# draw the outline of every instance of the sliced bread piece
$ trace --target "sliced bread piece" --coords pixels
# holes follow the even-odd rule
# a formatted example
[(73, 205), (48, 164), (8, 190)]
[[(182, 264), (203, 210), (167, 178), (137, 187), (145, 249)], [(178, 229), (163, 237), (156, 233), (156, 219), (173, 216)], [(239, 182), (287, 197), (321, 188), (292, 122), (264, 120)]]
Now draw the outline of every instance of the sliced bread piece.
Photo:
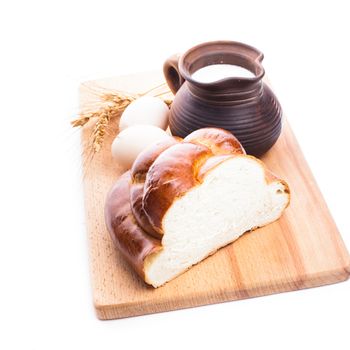
[(278, 219), (288, 204), (290, 198), (288, 184), (268, 171), (260, 160), (245, 154), (244, 150), (235, 137), (227, 131), (214, 128), (205, 128), (194, 132), (182, 140), (176, 139), (151, 146), (139, 155), (130, 172), (125, 173), (114, 185), (107, 197), (105, 211), (106, 224), (116, 246), (134, 269), (145, 282), (155, 287), (161, 286), (224, 246), (234, 241), (244, 233), (272, 222)]

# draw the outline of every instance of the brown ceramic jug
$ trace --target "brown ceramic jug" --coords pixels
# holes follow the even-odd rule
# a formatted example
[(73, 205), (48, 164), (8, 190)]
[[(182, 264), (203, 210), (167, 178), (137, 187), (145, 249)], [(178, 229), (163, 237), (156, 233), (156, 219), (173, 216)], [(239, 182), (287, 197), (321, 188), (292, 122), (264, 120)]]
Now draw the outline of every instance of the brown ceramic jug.
[[(181, 56), (177, 55), (171, 57), (164, 63), (164, 73), (168, 84), (173, 93), (176, 94), (170, 110), (170, 128), (173, 135), (183, 137), (197, 129), (210, 126), (219, 127), (231, 131), (240, 141), (248, 154), (260, 156), (273, 146), (280, 134), (282, 112), (279, 102), (269, 87), (262, 80), (265, 71), (262, 66), (263, 54), (256, 49), (245, 44), (231, 41), (216, 41), (201, 44), (192, 48)], [(208, 83), (199, 82), (192, 78), (192, 74), (201, 68), (215, 64), (229, 64), (244, 67), (255, 75), (249, 78), (230, 77)]]

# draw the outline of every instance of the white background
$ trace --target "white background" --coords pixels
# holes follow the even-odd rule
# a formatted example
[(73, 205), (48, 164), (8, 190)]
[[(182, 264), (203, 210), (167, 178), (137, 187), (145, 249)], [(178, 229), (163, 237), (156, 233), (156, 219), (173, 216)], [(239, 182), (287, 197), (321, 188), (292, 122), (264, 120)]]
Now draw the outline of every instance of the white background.
[(92, 309), (81, 179), (79, 133), (70, 129), (69, 121), (78, 111), (78, 85), (83, 80), (160, 68), (165, 58), (175, 52), (181, 52), (200, 42), (217, 39), (228, 39), (242, 41), (257, 47), (265, 53), (264, 65), (276, 93), (291, 123), (346, 243), (350, 247), (349, 201), (350, 83), (350, 22), (347, 1), (209, 1), (161, 1), (41, 1), (2, 1), (0, 7), (0, 116), (1, 124), (0, 147), (1, 156), (0, 285), (0, 349), (56, 349), (189, 348), (284, 349), (349, 349), (350, 282), (325, 287), (192, 309), (106, 322), (97, 320)]

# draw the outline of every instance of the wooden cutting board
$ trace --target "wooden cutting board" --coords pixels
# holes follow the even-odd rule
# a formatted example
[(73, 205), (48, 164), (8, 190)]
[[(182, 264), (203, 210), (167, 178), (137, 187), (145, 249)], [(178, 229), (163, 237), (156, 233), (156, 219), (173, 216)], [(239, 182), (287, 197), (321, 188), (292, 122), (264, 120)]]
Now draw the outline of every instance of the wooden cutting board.
[[(111, 319), (179, 309), (288, 291), (340, 282), (348, 279), (350, 272), (350, 257), (292, 131), (285, 118), (282, 134), (276, 144), (262, 159), (271, 170), (289, 183), (291, 190), (291, 203), (281, 218), (275, 223), (246, 234), (234, 243), (220, 250), (171, 282), (157, 289), (145, 285), (129, 267), (114, 247), (105, 226), (103, 209), (106, 193), (121, 173), (118, 163), (111, 157), (110, 146), (117, 129), (115, 124), (108, 135), (103, 150), (91, 159), (87, 151), (92, 127), (90, 123), (84, 127), (82, 133), (86, 220), (89, 239), (90, 265), (94, 305), (99, 319)], [(160, 73), (152, 72), (141, 74), (88, 82), (81, 86), (81, 108), (93, 108), (96, 101), (96, 92), (111, 89), (116, 89), (132, 92), (143, 92), (162, 83), (163, 79)]]

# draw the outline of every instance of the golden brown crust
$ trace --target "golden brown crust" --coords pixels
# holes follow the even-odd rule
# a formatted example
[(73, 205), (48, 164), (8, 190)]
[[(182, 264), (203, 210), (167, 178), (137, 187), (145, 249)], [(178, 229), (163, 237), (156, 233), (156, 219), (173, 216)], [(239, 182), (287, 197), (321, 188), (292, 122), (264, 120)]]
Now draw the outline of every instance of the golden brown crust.
[(196, 130), (184, 138), (183, 142), (189, 142), (193, 143), (202, 144), (206, 146), (211, 150), (213, 154), (217, 155), (222, 154), (245, 154), (245, 151), (240, 143), (236, 137), (230, 132), (226, 130), (218, 128), (208, 128), (210, 127)]
[(156, 160), (150, 168), (147, 174), (145, 183), (143, 199), (143, 207), (150, 222), (160, 237), (163, 233), (162, 226), (162, 221), (163, 217), (175, 198), (181, 197), (184, 194), (198, 183), (197, 176), (199, 170), (202, 163), (212, 155), (211, 151), (204, 145), (188, 143), (180, 143), (165, 150)]
[(161, 153), (170, 147), (178, 143), (176, 138), (168, 137), (170, 138), (156, 143), (145, 150), (138, 156), (133, 165), (131, 171), (131, 177), (130, 196), (131, 208), (135, 218), (138, 223), (147, 233), (156, 238), (159, 238), (159, 236), (146, 215), (143, 206), (143, 200), (144, 184), (146, 177), (146, 175), (150, 167)]
[(107, 196), (105, 208), (105, 221), (109, 232), (114, 243), (125, 258), (138, 274), (145, 280), (144, 265), (144, 261), (147, 256), (162, 249), (160, 241), (149, 236), (137, 223), (132, 213), (129, 198), (130, 172), (128, 171), (120, 177), (110, 191)]
[(169, 147), (178, 143), (179, 138), (176, 138), (169, 136), (169, 138), (155, 143), (141, 152), (135, 161), (131, 169), (132, 183), (144, 182), (147, 174), (148, 170), (153, 163), (159, 155)]

